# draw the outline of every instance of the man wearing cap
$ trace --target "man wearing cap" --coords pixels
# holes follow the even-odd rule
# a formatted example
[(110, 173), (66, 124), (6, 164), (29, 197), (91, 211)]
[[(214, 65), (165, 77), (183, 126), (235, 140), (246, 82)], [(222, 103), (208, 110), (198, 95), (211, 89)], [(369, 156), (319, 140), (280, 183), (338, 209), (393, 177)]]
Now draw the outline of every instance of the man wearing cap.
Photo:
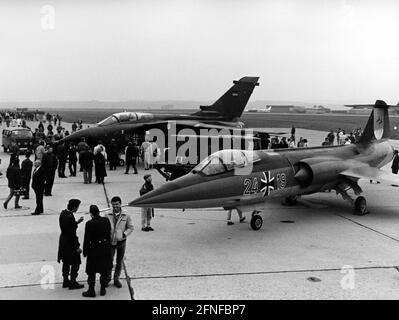
[(72, 199), (68, 201), (67, 209), (62, 211), (59, 218), (59, 222), (61, 233), (59, 240), (58, 256), (57, 263), (63, 262), (62, 270), (63, 278), (63, 288), (76, 289), (84, 288), (84, 285), (80, 284), (76, 281), (81, 260), (80, 255), (82, 251), (80, 248), (80, 244), (76, 233), (78, 225), (83, 221), (83, 217), (75, 220), (74, 214), (78, 209), (81, 201), (77, 199)]
[[(120, 197), (115, 196), (111, 199), (112, 211), (106, 215), (110, 222), (111, 226), (111, 252), (112, 262), (116, 252), (116, 264), (114, 274), (114, 284), (117, 288), (121, 288), (122, 285), (119, 279), (122, 267), (122, 263), (124, 256), (126, 248), (126, 240), (129, 235), (133, 232), (133, 224), (130, 216), (123, 212), (121, 206), (122, 201)], [(108, 278), (107, 282), (111, 282), (112, 267), (108, 274)]]
[[(151, 219), (154, 214), (154, 209), (152, 208), (143, 208), (141, 209), (142, 213), (142, 220), (141, 218), (142, 224), (142, 231), (146, 231), (146, 232), (150, 231), (154, 231), (154, 229), (150, 226), (151, 222)], [(140, 190), (140, 196), (141, 196), (153, 190), (154, 188), (152, 184), (152, 178), (150, 174), (148, 174), (144, 176), (144, 178), (145, 182)]]

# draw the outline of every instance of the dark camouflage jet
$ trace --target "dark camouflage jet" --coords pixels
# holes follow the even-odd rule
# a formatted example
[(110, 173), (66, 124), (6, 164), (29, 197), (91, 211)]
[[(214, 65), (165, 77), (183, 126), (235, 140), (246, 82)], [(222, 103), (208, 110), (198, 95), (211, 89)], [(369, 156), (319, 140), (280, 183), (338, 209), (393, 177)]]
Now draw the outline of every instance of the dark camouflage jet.
[[(363, 134), (357, 144), (321, 147), (251, 151), (239, 150), (222, 150), (211, 155), (198, 164), (190, 173), (173, 181), (168, 182), (151, 192), (129, 203), (130, 206), (163, 208), (197, 208), (220, 207), (227, 209), (237, 208), (243, 211), (252, 212), (251, 227), (255, 230), (260, 229), (263, 222), (260, 212), (265, 209), (264, 203), (271, 198), (285, 198), (287, 202), (295, 203), (298, 196), (329, 190), (336, 190), (345, 200), (350, 200), (353, 205), (356, 214), (363, 215), (368, 212), (365, 197), (359, 196), (362, 192), (357, 180), (363, 178), (398, 185), (399, 181), (399, 176), (378, 169), (393, 160), (394, 150), (388, 140), (390, 132), (388, 111), (388, 107), (384, 101), (377, 100)], [(357, 197), (355, 201), (348, 193), (351, 188)]]
[(136, 134), (144, 136), (145, 132), (153, 128), (157, 128), (167, 130), (168, 123), (172, 121), (176, 123), (176, 129), (189, 128), (199, 129), (200, 128), (216, 129), (231, 128), (243, 128), (244, 124), (239, 119), (254, 89), (258, 84), (259, 77), (252, 77), (246, 76), (235, 82), (233, 86), (226, 92), (214, 103), (210, 106), (200, 106), (200, 110), (192, 114), (141, 113), (137, 112), (126, 112), (116, 113), (101, 121), (96, 126), (80, 130), (75, 132), (61, 140), (65, 142), (80, 142), (83, 136), (89, 145), (94, 146), (100, 139), (107, 146), (110, 142), (112, 138), (120, 143), (128, 140), (123, 138)]

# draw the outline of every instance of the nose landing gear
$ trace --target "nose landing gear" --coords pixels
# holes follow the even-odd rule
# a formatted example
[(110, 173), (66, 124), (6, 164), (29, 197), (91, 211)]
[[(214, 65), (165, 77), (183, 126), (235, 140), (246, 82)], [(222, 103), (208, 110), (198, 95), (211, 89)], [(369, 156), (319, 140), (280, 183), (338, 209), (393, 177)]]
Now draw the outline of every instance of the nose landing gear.
[(252, 213), (252, 217), (250, 223), (252, 229), (257, 231), (258, 230), (262, 227), (263, 223), (263, 220), (259, 213), (261, 213), (258, 211), (253, 211)]

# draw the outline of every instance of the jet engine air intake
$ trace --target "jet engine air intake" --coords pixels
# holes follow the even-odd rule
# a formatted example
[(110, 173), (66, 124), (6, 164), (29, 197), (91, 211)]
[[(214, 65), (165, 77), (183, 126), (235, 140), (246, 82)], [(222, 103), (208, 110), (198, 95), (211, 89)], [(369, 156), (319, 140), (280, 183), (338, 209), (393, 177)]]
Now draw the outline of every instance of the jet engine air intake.
[(334, 179), (334, 178), (338, 179), (340, 172), (341, 172), (349, 168), (349, 163), (341, 159), (330, 158), (322, 159), (316, 157), (302, 160), (296, 163), (295, 165), (298, 169), (293, 177), (300, 183), (301, 187), (307, 187), (313, 184), (321, 184)]

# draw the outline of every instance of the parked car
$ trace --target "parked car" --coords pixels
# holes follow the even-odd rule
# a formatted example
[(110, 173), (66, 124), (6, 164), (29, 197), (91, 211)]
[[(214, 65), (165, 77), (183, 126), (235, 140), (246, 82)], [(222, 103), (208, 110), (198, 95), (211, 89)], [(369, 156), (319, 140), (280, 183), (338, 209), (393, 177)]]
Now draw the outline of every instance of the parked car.
[(19, 148), (28, 150), (26, 149), (32, 150), (33, 146), (33, 134), (31, 130), (27, 128), (21, 127), (9, 127), (2, 130), (2, 144), (4, 152), (8, 152), (12, 144), (12, 141), (15, 141)]

